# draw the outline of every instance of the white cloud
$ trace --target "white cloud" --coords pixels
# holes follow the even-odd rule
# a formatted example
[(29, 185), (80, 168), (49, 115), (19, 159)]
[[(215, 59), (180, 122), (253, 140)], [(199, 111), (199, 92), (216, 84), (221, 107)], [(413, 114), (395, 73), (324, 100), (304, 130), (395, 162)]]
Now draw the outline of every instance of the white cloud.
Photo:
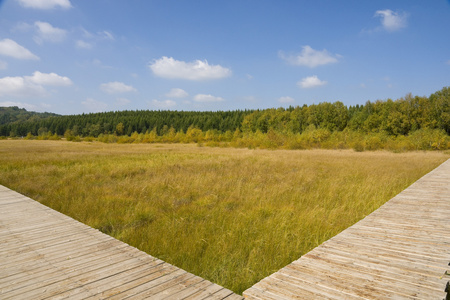
[(117, 98), (116, 101), (116, 105), (123, 106), (128, 104), (132, 102), (129, 99), (125, 98)]
[(54, 86), (68, 86), (72, 85), (72, 81), (67, 77), (58, 75), (55, 73), (42, 73), (38, 71), (35, 71), (32, 76), (25, 76), (25, 79), (35, 84), (41, 85)]
[(17, 76), (18, 77), (6, 77), (0, 78), (0, 97), (41, 97), (46, 95), (46, 91), (44, 87), (26, 80), (26, 78)]
[(209, 94), (198, 94), (192, 99), (197, 102), (204, 102), (202, 103), (209, 102), (219, 102), (224, 101), (224, 99), (220, 97), (213, 96)]
[(37, 35), (34, 38), (35, 42), (41, 45), (43, 41), (58, 42), (59, 42), (63, 41), (66, 36), (66, 30), (54, 27), (50, 24), (46, 22), (42, 22), (38, 21), (34, 23), (37, 31)]
[(24, 108), (29, 111), (31, 110), (35, 110), (36, 108), (36, 106), (32, 104), (20, 102), (6, 101), (4, 102), (0, 102), (0, 106), (1, 106), (5, 107), (16, 106), (20, 108)]
[(12, 32), (26, 32), (31, 30), (35, 27), (34, 26), (29, 24), (25, 22), (19, 22), (13, 27)]
[(113, 82), (105, 83), (100, 85), (100, 89), (105, 92), (110, 94), (119, 93), (129, 92), (133, 92), (137, 91), (135, 88), (129, 85), (127, 85), (121, 82), (119, 82), (115, 81), (117, 82)]
[(284, 103), (293, 103), (295, 100), (291, 97), (287, 96), (285, 97), (281, 97), (277, 99), (279, 101), (277, 102)]
[(5, 70), (9, 67), (8, 66), (7, 62), (3, 61), (0, 60), (0, 70)]
[(305, 66), (312, 68), (319, 66), (338, 62), (338, 58), (342, 57), (339, 55), (333, 55), (329, 53), (325, 49), (321, 51), (315, 50), (308, 45), (302, 47), (301, 53), (294, 55), (286, 55), (281, 50), (279, 53), (279, 57), (285, 60), (292, 65)]
[(80, 103), (90, 111), (96, 112), (100, 112), (105, 111), (108, 106), (106, 103), (99, 101), (96, 100), (92, 98), (88, 98)]
[(297, 83), (298, 86), (302, 88), (312, 88), (320, 86), (327, 84), (327, 81), (323, 81), (319, 79), (316, 75), (314, 75), (302, 79), (302, 80)]
[(187, 92), (180, 88), (174, 88), (170, 90), (165, 96), (171, 98), (184, 98), (188, 96), (189, 94)]
[(105, 41), (114, 41), (115, 39), (112, 33), (106, 30), (100, 31), (96, 33), (92, 33), (82, 27), (78, 28), (81, 32), (82, 39), (80, 39), (76, 40), (75, 45), (78, 49), (92, 49), (96, 44), (101, 43)]
[(82, 49), (90, 49), (92, 48), (92, 44), (84, 41), (82, 40), (77, 40), (75, 45), (76, 45), (77, 48)]
[(85, 29), (86, 28), (81, 27), (81, 30), (83, 34), (84, 39), (85, 38), (92, 38), (95, 36), (92, 33)]
[(65, 9), (68, 9), (72, 7), (72, 6), (69, 0), (16, 0), (20, 5), (26, 8), (44, 9), (52, 9), (58, 7)]
[(168, 109), (173, 107), (176, 106), (176, 102), (172, 100), (168, 100), (160, 101), (155, 99), (151, 101), (150, 100), (150, 105), (153, 107), (160, 109)]
[(113, 35), (111, 35), (113, 34), (107, 31), (100, 31), (102, 32), (98, 32), (98, 36), (103, 39), (110, 40), (115, 40)]
[(385, 9), (387, 10), (380, 10), (376, 11), (374, 16), (377, 17), (381, 17), (381, 23), (384, 29), (391, 32), (399, 30), (406, 27), (407, 25), (407, 16), (409, 16), (405, 13), (400, 14), (389, 9)]
[(20, 45), (14, 41), (10, 39), (2, 39), (4, 40), (0, 40), (0, 55), (9, 56), (18, 59), (24, 59), (39, 60), (39, 57), (30, 52), (29, 50)]
[(449, 60), (445, 63), (448, 65), (450, 65), (450, 60)]
[(180, 61), (164, 56), (150, 64), (149, 68), (151, 69), (156, 76), (172, 79), (200, 80), (219, 79), (231, 76), (232, 73), (230, 69), (217, 65), (209, 65), (207, 61), (198, 60), (191, 62)]
[(32, 76), (26, 76), (6, 77), (0, 78), (0, 97), (4, 96), (11, 97), (41, 97), (47, 95), (48, 93), (44, 86), (67, 86), (72, 84), (72, 81), (67, 77), (60, 76), (54, 73), (42, 73), (38, 71), (35, 71)]

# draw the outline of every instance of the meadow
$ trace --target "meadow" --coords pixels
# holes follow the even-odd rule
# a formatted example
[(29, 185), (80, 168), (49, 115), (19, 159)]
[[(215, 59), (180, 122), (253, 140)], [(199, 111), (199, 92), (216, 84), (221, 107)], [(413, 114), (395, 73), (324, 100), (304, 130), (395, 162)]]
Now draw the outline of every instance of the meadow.
[(100, 143), (29, 140), (0, 140), (0, 184), (26, 195), (46, 205), (174, 265), (240, 293), (261, 279), (271, 274), (369, 214), (391, 198), (450, 157), (448, 152), (417, 152), (395, 153), (383, 151), (357, 152), (350, 150), (269, 150), (201, 147), (194, 144), (110, 144)]

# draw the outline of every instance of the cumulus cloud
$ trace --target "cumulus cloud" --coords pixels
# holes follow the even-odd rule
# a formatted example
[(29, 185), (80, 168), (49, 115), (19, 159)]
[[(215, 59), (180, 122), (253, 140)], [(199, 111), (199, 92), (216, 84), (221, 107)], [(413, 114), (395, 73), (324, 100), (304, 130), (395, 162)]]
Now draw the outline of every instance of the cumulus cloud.
[(44, 10), (53, 9), (57, 7), (63, 8), (64, 9), (68, 9), (72, 7), (70, 0), (16, 0), (20, 5), (26, 8), (42, 9)]
[(192, 99), (197, 102), (202, 102), (204, 103), (209, 102), (207, 103), (215, 102), (219, 102), (224, 101), (224, 99), (220, 97), (213, 96), (209, 94), (198, 94)]
[(68, 86), (72, 85), (72, 81), (67, 77), (58, 75), (55, 73), (42, 73), (38, 71), (35, 71), (32, 76), (25, 76), (25, 79), (32, 83), (40, 85), (55, 86)]
[(165, 57), (165, 56), (150, 63), (149, 67), (155, 75), (163, 78), (174, 79), (199, 80), (219, 79), (231, 76), (232, 73), (230, 69), (217, 65), (210, 65), (205, 59), (204, 61), (198, 60), (191, 62), (178, 61), (171, 57)]
[(315, 75), (307, 77), (306, 77), (297, 83), (298, 86), (302, 88), (312, 88), (321, 86), (327, 84), (327, 81), (322, 81)]
[(59, 42), (63, 41), (66, 36), (66, 30), (55, 27), (54, 27), (50, 24), (46, 22), (37, 21), (34, 24), (36, 28), (37, 34), (34, 38), (35, 42), (41, 45), (43, 41), (58, 42)]
[(82, 105), (90, 111), (97, 112), (101, 112), (106, 110), (108, 106), (107, 103), (106, 103), (99, 101), (96, 100), (92, 98), (87, 98), (86, 100), (81, 102)]
[(41, 97), (47, 95), (48, 93), (44, 86), (68, 86), (72, 84), (72, 81), (67, 77), (60, 76), (54, 73), (42, 73), (38, 71), (35, 71), (32, 76), (26, 76), (6, 77), (0, 78), (0, 97)]
[(287, 96), (285, 97), (281, 97), (277, 99), (279, 101), (277, 102), (284, 103), (293, 103), (294, 101), (295, 100), (291, 97)]
[(312, 68), (319, 66), (338, 62), (338, 58), (342, 57), (339, 55), (332, 55), (325, 49), (321, 51), (315, 50), (308, 45), (302, 47), (302, 51), (298, 54), (292, 55), (288, 55), (284, 54), (281, 50), (279, 53), (279, 57), (285, 60), (292, 65), (305, 66)]
[(12, 57), (18, 59), (22, 59), (39, 60), (39, 57), (35, 55), (27, 49), (14, 41), (10, 39), (3, 39), (1, 40), (0, 41), (0, 55), (2, 55)]
[(82, 40), (77, 40), (75, 44), (78, 49), (90, 49), (92, 48), (92, 44), (84, 41)]
[(174, 88), (170, 90), (165, 96), (171, 98), (184, 98), (188, 96), (189, 94), (187, 92), (180, 88)]
[(408, 15), (405, 13), (401, 13), (395, 12), (389, 9), (385, 9), (387, 10), (380, 10), (376, 11), (374, 16), (377, 17), (381, 17), (381, 23), (384, 29), (391, 32), (400, 30), (401, 29), (406, 27), (407, 25), (407, 19)]
[(166, 100), (160, 101), (155, 99), (151, 101), (150, 100), (150, 105), (153, 107), (160, 109), (168, 109), (173, 107), (176, 106), (176, 102), (172, 100)]
[(27, 97), (31, 96), (40, 97), (45, 95), (46, 91), (44, 87), (26, 80), (26, 78), (17, 76), (15, 77), (10, 77), (6, 77), (0, 78), (0, 97)]
[(127, 85), (121, 82), (119, 82), (115, 81), (117, 82), (113, 82), (105, 83), (100, 85), (100, 89), (105, 92), (110, 94), (121, 93), (129, 92), (133, 92), (137, 91), (133, 86)]

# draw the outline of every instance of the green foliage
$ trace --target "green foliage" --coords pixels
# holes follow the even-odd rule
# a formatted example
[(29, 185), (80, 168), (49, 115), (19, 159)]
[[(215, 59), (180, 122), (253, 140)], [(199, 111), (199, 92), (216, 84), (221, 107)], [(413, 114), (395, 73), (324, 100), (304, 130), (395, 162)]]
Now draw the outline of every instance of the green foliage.
[(27, 121), (34, 122), (53, 116), (58, 116), (57, 114), (44, 112), (46, 113), (31, 112), (24, 109), (18, 108), (16, 105), (11, 107), (0, 107), (0, 125), (7, 124), (15, 123), (19, 123)]
[[(313, 148), (336, 149), (345, 149), (352, 148), (359, 151), (384, 149), (394, 151), (423, 150), (449, 150), (450, 118), (450, 88), (446, 87), (428, 97), (419, 97), (408, 94), (402, 99), (370, 102), (360, 105), (347, 107), (341, 102), (329, 103), (325, 102), (308, 106), (258, 110), (203, 112), (153, 111), (131, 111), (113, 112), (68, 116), (38, 117), (26, 118), (27, 112), (16, 107), (10, 108), (0, 108), (17, 117), (17, 121), (0, 124), (0, 136), (21, 137), (27, 135), (28, 139), (36, 135), (38, 139), (55, 139), (63, 135), (69, 141), (96, 140), (107, 143), (199, 143), (211, 146), (226, 146), (271, 149), (309, 149)], [(5, 121), (6, 112), (2, 117)]]
[(79, 135), (83, 137), (97, 137), (101, 134), (131, 135), (133, 132), (146, 133), (147, 129), (151, 129), (156, 128), (158, 135), (164, 135), (172, 128), (177, 132), (186, 132), (192, 126), (205, 132), (209, 130), (217, 130), (221, 132), (233, 131), (240, 127), (244, 117), (253, 111), (246, 110), (206, 112), (185, 111), (150, 111), (127, 111), (98, 113), (64, 116), (55, 116), (43, 119), (35, 119), (25, 120), (18, 122), (7, 122), (4, 124), (0, 124), (0, 136), (25, 136), (29, 131), (34, 135), (39, 135), (38, 130), (42, 128), (56, 133), (62, 136), (68, 129), (72, 130), (73, 137)]

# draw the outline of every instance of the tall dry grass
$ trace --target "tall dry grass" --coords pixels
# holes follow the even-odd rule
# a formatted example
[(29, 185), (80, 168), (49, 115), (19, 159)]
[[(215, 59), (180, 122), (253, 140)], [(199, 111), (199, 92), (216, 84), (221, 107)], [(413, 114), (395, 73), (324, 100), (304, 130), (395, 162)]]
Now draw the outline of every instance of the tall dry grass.
[(59, 141), (0, 140), (0, 183), (95, 228), (99, 229), (154, 256), (240, 293), (262, 278), (271, 274), (364, 217), (412, 183), (447, 159), (450, 155), (437, 152), (413, 152), (397, 154), (385, 152), (358, 153), (351, 150), (335, 151), (330, 150), (278, 151), (219, 148), (206, 148), (190, 145), (74, 143)]

